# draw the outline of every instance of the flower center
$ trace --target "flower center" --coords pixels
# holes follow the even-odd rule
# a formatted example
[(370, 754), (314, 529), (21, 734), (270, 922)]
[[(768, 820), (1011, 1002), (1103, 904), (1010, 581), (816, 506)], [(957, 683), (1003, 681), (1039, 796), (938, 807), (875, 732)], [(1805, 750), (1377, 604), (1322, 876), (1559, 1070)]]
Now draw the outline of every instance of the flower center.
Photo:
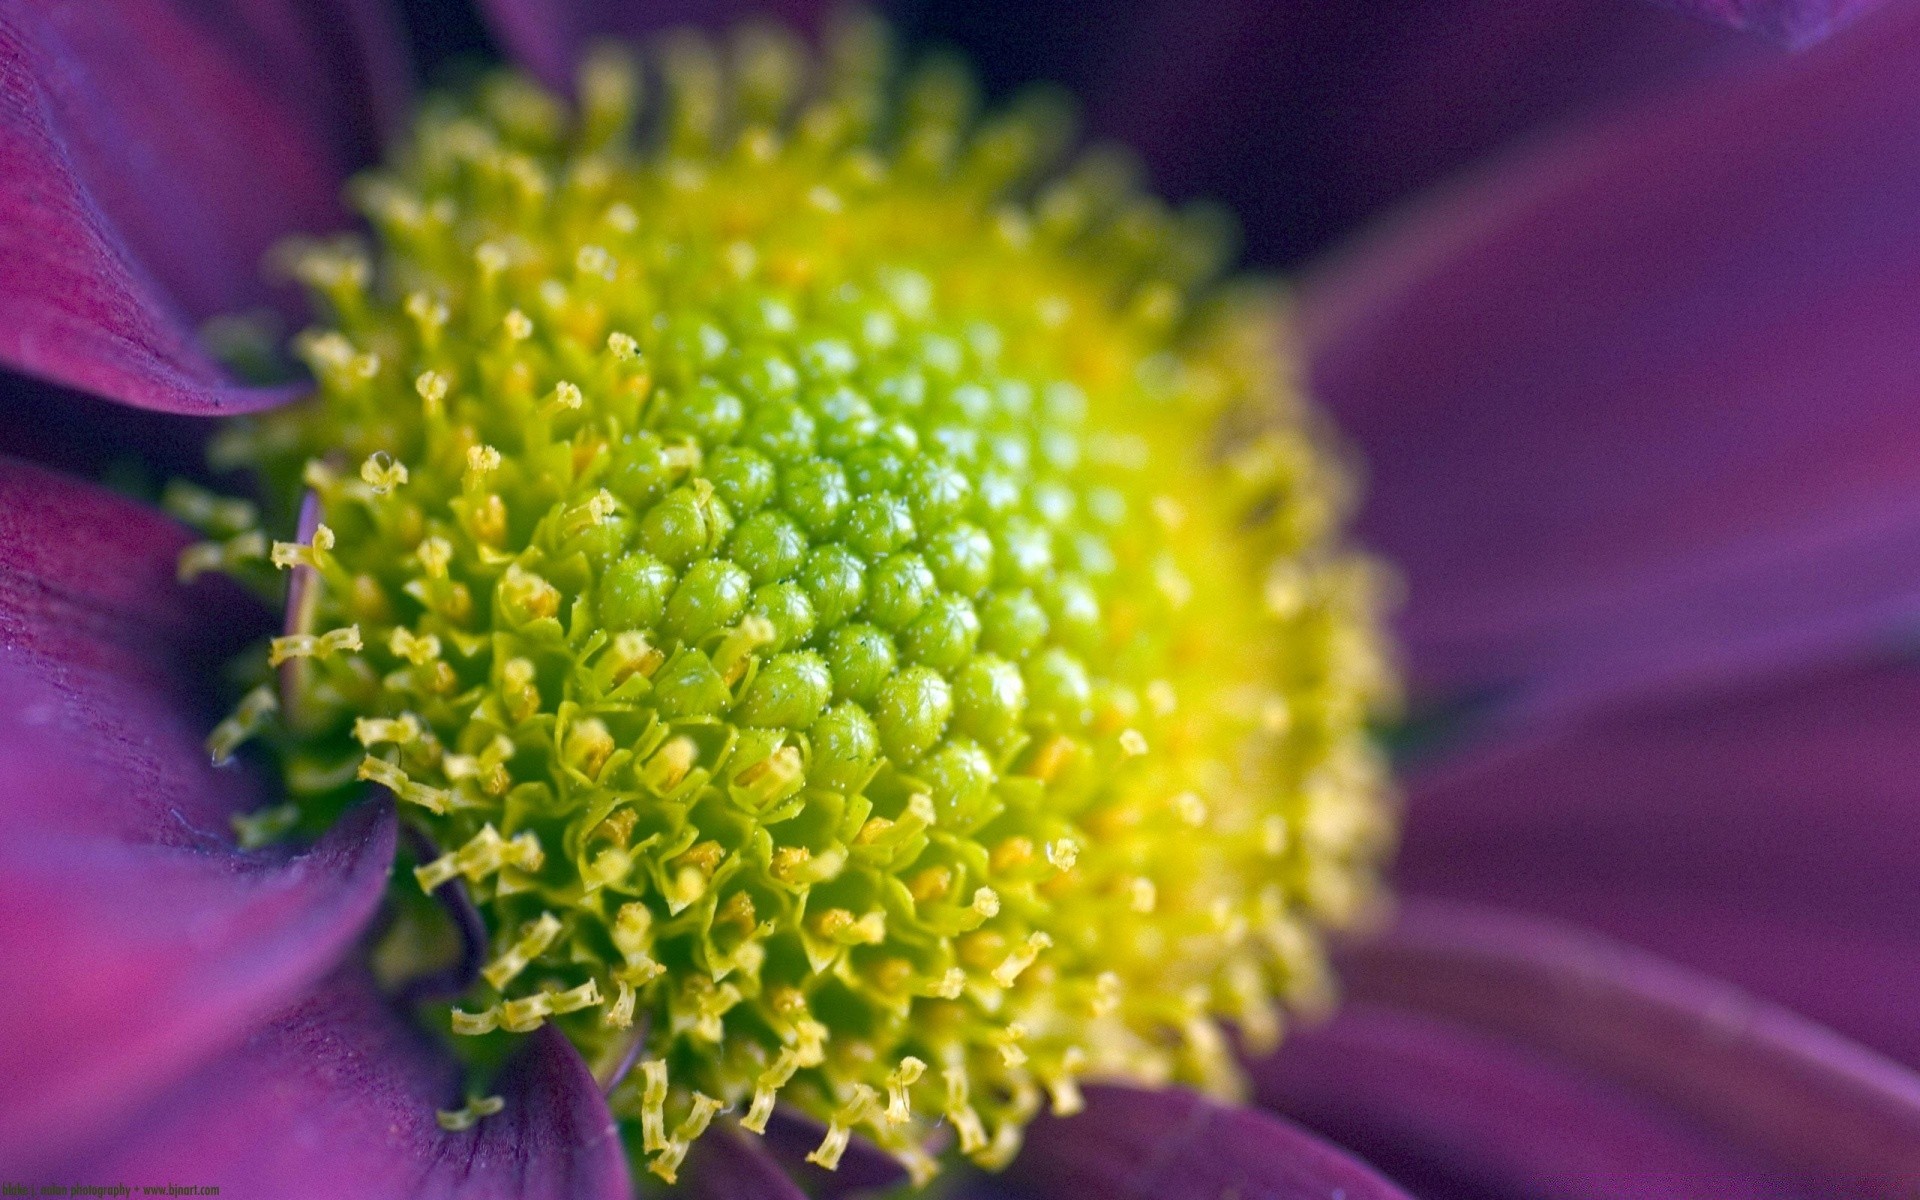
[(437, 847), (394, 885), (401, 908), (458, 881), (486, 918), (494, 954), (448, 1026), (480, 1047), (552, 1021), (603, 1068), (637, 1046), (642, 1061), (611, 1101), (664, 1178), (723, 1105), (759, 1131), (778, 1101), (826, 1123), (816, 1160), (831, 1167), (857, 1132), (928, 1176), (931, 1126), (950, 1121), (962, 1154), (1003, 1164), (1041, 1104), (1071, 1113), (1082, 1077), (1236, 1087), (1224, 1024), (1258, 1045), (1278, 1036), (1278, 1007), (1323, 995), (1320, 931), (1361, 911), (1388, 835), (1382, 776), (1363, 726), (1386, 682), (1372, 626), (1373, 571), (1339, 540), (1346, 487), (1292, 381), (1271, 296), (1216, 281), (1221, 241), (1206, 215), (1176, 214), (1133, 190), (1121, 160), (1096, 153), (1056, 166), (1069, 130), (1048, 101), (978, 118), (964, 74), (940, 65), (892, 80), (877, 29), (846, 27), (816, 62), (784, 35), (752, 28), (719, 45), (687, 38), (660, 54), (652, 109), (637, 65), (605, 53), (584, 68), (575, 109), (508, 74), (429, 105), (391, 167), (356, 184), (374, 239), (305, 245), (291, 259), (329, 321), (296, 342), (319, 385), (309, 402), (231, 427), (219, 453), (254, 470), (286, 513), (305, 493), (308, 519), (270, 557), (293, 572), (291, 631), (270, 646), (279, 689), (255, 694), (222, 737), (262, 724), (301, 822), (323, 824), (374, 781)]

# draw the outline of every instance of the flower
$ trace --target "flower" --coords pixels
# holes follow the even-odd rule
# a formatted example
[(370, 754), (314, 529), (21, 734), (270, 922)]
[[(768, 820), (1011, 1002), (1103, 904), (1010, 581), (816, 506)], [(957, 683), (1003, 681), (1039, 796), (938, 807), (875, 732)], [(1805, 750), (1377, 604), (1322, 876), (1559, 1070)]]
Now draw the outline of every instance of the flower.
[[(1876, 988), (1810, 984), (1806, 957), (1872, 947), (1898, 861), (1879, 831), (1898, 804), (1841, 813), (1823, 784), (1832, 770), (1883, 771), (1903, 680), (1897, 660), (1841, 668), (1898, 628), (1904, 581), (1885, 565), (1900, 515), (1860, 491), (1860, 412), (1890, 426), (1897, 360), (1845, 304), (1900, 300), (1904, 260), (1881, 239), (1913, 174), (1899, 154), (1914, 18), (1895, 11), (1807, 55), (1659, 95), (1454, 197), (1310, 287), (1304, 311), (1316, 389), (1371, 450), (1374, 537), (1408, 566), (1410, 645), (1420, 701), (1487, 747), (1415, 779), (1405, 871), (1423, 891), (1583, 919), (1723, 970), (1897, 1056), (1907, 1052)], [(199, 1182), (268, 1194), (625, 1194), (630, 1172), (598, 1080), (551, 1023), (521, 1039), (487, 1094), (461, 1102), (455, 1063), (395, 1013), (354, 952), (387, 890), (398, 837), (390, 807), (355, 807), (303, 851), (236, 849), (227, 822), (258, 807), (261, 780), (206, 764), (204, 690), (236, 647), (267, 632), (247, 597), (210, 576), (175, 584), (185, 533), (154, 511), (46, 469), (10, 459), (0, 468), (7, 788), (0, 1065), (28, 1085), (1, 1102), (0, 1156), (12, 1168)], [(1423, 1191), (1608, 1188), (1623, 1179), (1729, 1195), (1805, 1172), (1816, 1187), (1891, 1190), (1912, 1179), (1920, 1095), (1907, 1069), (1743, 993), (1538, 918), (1410, 899), (1395, 931), (1348, 954), (1346, 1014), (1252, 1067), (1257, 1094)], [(204, 414), (265, 409), (286, 391), (234, 384), (180, 321), (255, 306), (254, 263), (284, 233), (332, 226), (334, 181), (391, 121), (393, 43), (375, 6), (188, 14), (156, 0), (125, 0), (113, 9), (8, 7), (0, 24), (8, 160), (0, 352), (25, 375), (151, 410)], [(1354, 1155), (1273, 1115), (1174, 1089), (1087, 1088), (1085, 1116), (1041, 1120), (1000, 1186), (1042, 1193), (1401, 1195)], [(1804, 422), (1797, 400), (1829, 378), (1850, 385), (1793, 463), (1805, 492), (1783, 505), (1777, 423), (1729, 432), (1661, 387), (1710, 388)], [(689, 1177), (710, 1195), (796, 1195), (760, 1146), (723, 1123), (693, 1145)], [(1793, 786), (1816, 736), (1824, 753), (1787, 828), (1707, 804), (1729, 772), (1712, 739), (1738, 747), (1753, 787)], [(1635, 511), (1593, 447), (1527, 401), (1540, 392), (1586, 398), (1609, 452), (1659, 485)], [(503, 38), (549, 72), (575, 52), (544, 5), (498, 5)], [(1677, 196), (1789, 232), (1751, 259), (1674, 214)], [(252, 522), (230, 503), (183, 491), (176, 503), (225, 536), (187, 561), (244, 562)], [(1724, 476), (1661, 461), (1672, 440), (1628, 423), (1651, 416), (1718, 443)], [(1636, 318), (1677, 319), (1706, 297), (1750, 340), (1679, 339)], [(1804, 6), (1742, 6), (1740, 15), (1798, 41), (1837, 14)], [(320, 571), (317, 521), (283, 555)], [(1729, 851), (1777, 856), (1763, 880), (1737, 870)], [(395, 462), (370, 460), (369, 493), (396, 486)], [(44, 413), (70, 413), (70, 395), (22, 390)], [(539, 620), (545, 592), (521, 579), (517, 602)], [(1726, 147), (1736, 166), (1704, 169), (1700, 146)], [(885, 1166), (851, 1150), (842, 1181)], [(93, 437), (119, 437), (121, 416), (96, 412)], [(1616, 537), (1576, 541), (1599, 511)], [(261, 714), (243, 704), (221, 744)], [(1860, 892), (1835, 889), (1832, 853)], [(1816, 148), (1828, 170), (1794, 172)]]

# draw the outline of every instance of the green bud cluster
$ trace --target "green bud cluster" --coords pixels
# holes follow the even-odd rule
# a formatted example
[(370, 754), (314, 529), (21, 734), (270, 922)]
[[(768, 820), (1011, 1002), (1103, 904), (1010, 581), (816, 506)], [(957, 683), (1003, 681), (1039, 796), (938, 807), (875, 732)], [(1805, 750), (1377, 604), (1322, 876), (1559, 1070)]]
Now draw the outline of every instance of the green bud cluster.
[[(373, 239), (301, 244), (287, 258), (327, 317), (296, 341), (318, 384), (312, 400), (232, 427), (218, 453), (253, 470), (286, 515), (304, 495), (307, 518), (274, 545), (244, 529), (189, 553), (203, 567), (264, 555), (291, 573), (288, 632), (269, 648), (276, 672), (216, 734), (223, 752), (257, 730), (281, 763), (293, 807), (248, 829), (327, 819), (373, 781), (441, 848), (395, 885), (414, 895), (462, 881), (494, 935), (482, 983), (445, 1018), (477, 1047), (553, 1021), (603, 1070), (635, 1051), (642, 1061), (612, 1096), (638, 1149), (665, 1179), (719, 1111), (758, 1131), (779, 1102), (826, 1124), (815, 1160), (832, 1167), (853, 1134), (871, 1139), (927, 1178), (932, 1127), (950, 1123), (961, 1154), (1003, 1164), (1042, 1104), (1071, 1113), (1084, 1077), (1236, 1088), (1224, 1027), (1270, 1044), (1282, 1009), (1323, 999), (1322, 931), (1365, 912), (1390, 832), (1383, 772), (1365, 736), (1370, 709), (1390, 690), (1373, 622), (1378, 572), (1341, 540), (1349, 489), (1284, 355), (1282, 308), (1260, 289), (1221, 282), (1219, 221), (1141, 196), (1116, 155), (1066, 157), (1071, 125), (1045, 96), (983, 117), (964, 74), (941, 63), (895, 78), (880, 29), (854, 21), (816, 57), (777, 30), (671, 41), (652, 62), (597, 55), (569, 106), (509, 73), (429, 104), (390, 167), (355, 184)], [(447, 1117), (460, 1128), (493, 1111), (483, 1103)]]

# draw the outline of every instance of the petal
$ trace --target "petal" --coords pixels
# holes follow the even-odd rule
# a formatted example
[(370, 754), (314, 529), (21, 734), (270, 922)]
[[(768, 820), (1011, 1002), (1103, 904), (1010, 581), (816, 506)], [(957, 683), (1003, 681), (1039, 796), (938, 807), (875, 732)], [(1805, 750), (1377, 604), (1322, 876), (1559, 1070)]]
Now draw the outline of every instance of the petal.
[(1665, 1200), (1757, 1200), (1785, 1195), (1780, 1183), (1707, 1141), (1631, 1094), (1499, 1041), (1428, 1017), (1351, 1004), (1329, 1026), (1293, 1032), (1280, 1052), (1252, 1065), (1257, 1100), (1344, 1145), (1424, 1198), (1500, 1195), (1553, 1196), (1560, 1200), (1609, 1200), (1622, 1195), (1662, 1196)]
[(282, 400), (287, 391), (235, 386), (192, 339), (193, 324), (212, 315), (252, 308), (268, 300), (261, 267), (269, 246), (291, 232), (320, 232), (343, 223), (340, 184), (375, 148), (378, 109), (396, 106), (405, 92), (398, 40), (375, 0), (222, 0), (190, 6), (170, 0), (116, 0), (52, 5), (0, 0), (0, 276), (0, 364), (140, 407), (183, 412), (236, 411)]
[(1042, 1117), (1029, 1129), (1025, 1146), (1006, 1175), (1016, 1193), (1061, 1200), (1139, 1198), (1157, 1200), (1213, 1200), (1229, 1194), (1275, 1200), (1320, 1200), (1341, 1195), (1347, 1200), (1405, 1200), (1405, 1194), (1371, 1170), (1322, 1140), (1271, 1114), (1223, 1105), (1180, 1088), (1149, 1090), (1103, 1085), (1086, 1089), (1086, 1111), (1069, 1118)]
[(686, 1190), (699, 1200), (805, 1200), (806, 1195), (756, 1139), (748, 1137), (730, 1122), (720, 1122), (695, 1143), (691, 1152), (686, 1177)]
[(1920, 1031), (1895, 997), (1920, 993), (1920, 897), (1912, 883), (1920, 864), (1920, 808), (1913, 733), (1920, 702), (1920, 669), (1907, 665), (1834, 669), (1777, 680), (1768, 687), (1601, 714), (1526, 742), (1495, 746), (1413, 776), (1399, 876), (1410, 890), (1543, 912), (1591, 925), (1755, 990), (1908, 1062), (1920, 1063)]
[(450, 1058), (398, 1018), (359, 970), (346, 970), (165, 1099), (84, 1168), (93, 1177), (217, 1181), (226, 1192), (297, 1200), (339, 1197), (563, 1200), (629, 1200), (633, 1193), (617, 1129), (590, 1073), (562, 1034), (548, 1026), (527, 1037), (488, 1089), (505, 1101), (502, 1110), (466, 1132), (440, 1129), (435, 1111), (461, 1107), (458, 1073)]
[(642, 5), (618, 0), (481, 0), (482, 14), (510, 58), (532, 72), (549, 87), (566, 93), (572, 90), (574, 71), (584, 47), (595, 37), (636, 37), (685, 24), (720, 29), (749, 15), (809, 28), (827, 6), (822, 0), (666, 0)]
[(126, 1113), (324, 974), (357, 937), (383, 893), (396, 836), (390, 807), (366, 805), (305, 855), (242, 853), (234, 848), (227, 818), (257, 799), (242, 773), (211, 768), (200, 740), (211, 723), (198, 716), (192, 691), (208, 622), (232, 623), (216, 592), (175, 586), (171, 561), (185, 537), (173, 524), (130, 501), (39, 470), (0, 459), (0, 736), (0, 964), (0, 1076), (19, 1085), (0, 1090), (0, 1161), (25, 1165), (53, 1160), (90, 1129)]
[(1920, 1185), (1920, 1077), (1828, 1030), (1737, 990), (1603, 938), (1545, 921), (1465, 906), (1412, 902), (1387, 936), (1348, 955), (1343, 976), (1354, 1001), (1428, 1014), (1504, 1039), (1647, 1097), (1783, 1171), (1805, 1176), (1827, 1194), (1904, 1196)]
[(1225, 203), (1242, 218), (1249, 257), (1261, 265), (1299, 263), (1389, 204), (1527, 135), (1607, 109), (1627, 96), (1695, 76), (1725, 61), (1776, 53), (1773, 47), (1632, 0), (1400, 0), (1388, 15), (1371, 5), (1225, 0), (1198, 7), (1183, 0), (1143, 0), (1123, 5), (1092, 5), (1076, 0), (984, 4), (977, 0), (925, 0), (896, 8), (914, 42), (955, 43), (970, 53), (996, 92), (1034, 79), (1059, 81), (1085, 101), (1091, 130), (1140, 151), (1159, 186), (1179, 197), (1205, 197)]
[(1791, 47), (1804, 47), (1827, 37), (1881, 4), (1885, 0), (1662, 0), (1672, 7), (1767, 37)]
[(1568, 708), (1657, 685), (1682, 686), (1806, 658), (1878, 636), (1920, 607), (1920, 587), (1900, 564), (1920, 548), (1920, 471), (1905, 450), (1920, 434), (1911, 388), (1920, 358), (1920, 158), (1909, 152), (1920, 123), (1920, 7), (1889, 11), (1807, 55), (1697, 89), (1681, 104), (1645, 109), (1539, 152), (1450, 196), (1310, 287), (1302, 303), (1314, 385), (1373, 463), (1365, 531), (1410, 577), (1406, 635), (1417, 680), (1435, 694), (1496, 693), (1525, 708)]

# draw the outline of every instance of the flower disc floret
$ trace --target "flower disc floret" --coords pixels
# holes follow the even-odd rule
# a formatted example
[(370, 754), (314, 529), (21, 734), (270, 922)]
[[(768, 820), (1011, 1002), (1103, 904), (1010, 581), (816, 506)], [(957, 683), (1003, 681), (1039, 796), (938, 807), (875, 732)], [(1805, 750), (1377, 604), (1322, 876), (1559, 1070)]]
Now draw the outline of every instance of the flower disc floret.
[(318, 385), (312, 400), (234, 428), (219, 452), (253, 469), (286, 509), (271, 561), (291, 573), (288, 631), (269, 648), (277, 681), (244, 703), (221, 747), (262, 729), (304, 819), (323, 822), (372, 780), (435, 845), (397, 889), (466, 888), (492, 931), (491, 960), (448, 1024), (478, 1046), (552, 1021), (603, 1069), (639, 1054), (612, 1101), (657, 1174), (671, 1178), (691, 1142), (723, 1108), (757, 1131), (780, 1102), (825, 1123), (815, 1160), (831, 1167), (857, 1133), (926, 1175), (932, 1127), (949, 1123), (961, 1154), (1003, 1164), (1042, 1104), (1071, 1113), (1083, 1077), (1237, 1087), (1223, 1027), (1271, 1043), (1281, 1007), (1323, 998), (1322, 931), (1364, 912), (1388, 835), (1382, 773), (1364, 727), (1387, 685), (1373, 623), (1376, 570), (1342, 542), (1346, 481), (1291, 377), (1273, 297), (1220, 279), (1219, 222), (1142, 197), (1112, 154), (1063, 159), (1070, 128), (1046, 97), (982, 117), (964, 75), (939, 64), (895, 80), (876, 27), (851, 23), (815, 59), (778, 31), (670, 42), (653, 75), (611, 52), (588, 63), (572, 108), (511, 74), (430, 104), (390, 167), (355, 186), (373, 238), (299, 245), (287, 259), (327, 316), (296, 342)]

